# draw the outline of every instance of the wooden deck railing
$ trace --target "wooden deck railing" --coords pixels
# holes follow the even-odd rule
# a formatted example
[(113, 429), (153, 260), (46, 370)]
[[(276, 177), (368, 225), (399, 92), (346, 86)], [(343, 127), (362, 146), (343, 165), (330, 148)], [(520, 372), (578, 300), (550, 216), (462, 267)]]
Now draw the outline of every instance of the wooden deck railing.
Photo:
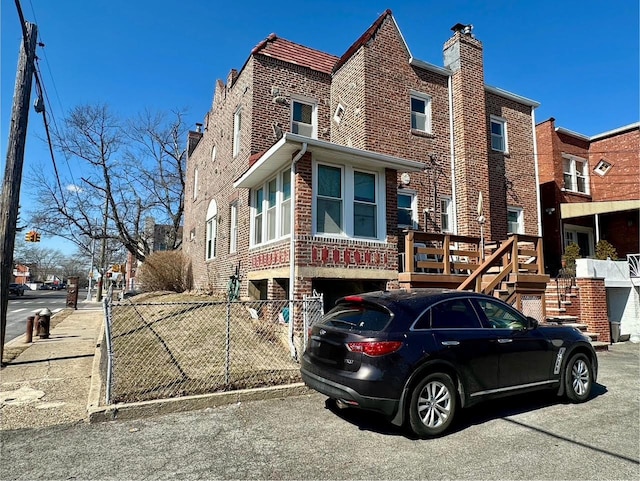
[(419, 232), (415, 231), (406, 231), (405, 241), (404, 272), (428, 272), (448, 275), (458, 273), (466, 273), (478, 269), (482, 262), (482, 254), (480, 248), (480, 238), (467, 236)]

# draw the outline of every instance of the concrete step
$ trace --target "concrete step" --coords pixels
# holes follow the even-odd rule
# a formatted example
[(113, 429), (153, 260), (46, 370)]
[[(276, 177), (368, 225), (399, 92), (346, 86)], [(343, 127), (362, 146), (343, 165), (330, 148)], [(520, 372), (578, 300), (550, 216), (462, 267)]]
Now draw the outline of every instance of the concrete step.
[(609, 343), (604, 342), (600, 341), (592, 341), (591, 343), (595, 350), (598, 351), (608, 351), (609, 349)]

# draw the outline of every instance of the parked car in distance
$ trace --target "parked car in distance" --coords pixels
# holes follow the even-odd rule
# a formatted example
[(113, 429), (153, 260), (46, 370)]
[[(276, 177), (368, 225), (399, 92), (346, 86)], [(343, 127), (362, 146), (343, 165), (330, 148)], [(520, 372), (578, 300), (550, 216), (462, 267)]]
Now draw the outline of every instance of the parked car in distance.
[(9, 286), (9, 295), (23, 296), (25, 291), (29, 289), (28, 287), (22, 284), (14, 283), (10, 283)]
[(51, 288), (51, 286), (43, 283), (39, 285), (38, 290), (50, 290)]
[(587, 401), (597, 377), (597, 357), (588, 337), (575, 328), (565, 326), (543, 325), (496, 298), (472, 292), (437, 289), (413, 289), (407, 290), (381, 291), (343, 297), (310, 330), (308, 344), (301, 361), (301, 375), (306, 385), (334, 400), (338, 407), (353, 407), (379, 412), (397, 426), (407, 425), (418, 437), (433, 437), (441, 434), (449, 428), (459, 409), (468, 407), (480, 401), (540, 389), (550, 389), (576, 403)]
[(51, 289), (54, 290), (62, 290), (66, 289), (66, 285), (65, 283), (62, 283), (58, 284), (51, 284)]

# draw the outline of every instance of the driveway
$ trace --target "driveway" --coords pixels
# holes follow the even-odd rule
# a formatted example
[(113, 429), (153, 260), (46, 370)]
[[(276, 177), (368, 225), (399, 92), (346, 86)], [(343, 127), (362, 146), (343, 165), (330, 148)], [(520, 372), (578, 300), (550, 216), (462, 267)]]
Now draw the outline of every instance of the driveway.
[(70, 425), (39, 429), (1, 432), (2, 450), (0, 479), (528, 479), (640, 479), (640, 344), (622, 343), (599, 355), (600, 364), (599, 383), (591, 399), (583, 405), (567, 404), (551, 395), (530, 395), (477, 406), (465, 412), (451, 433), (439, 439), (417, 440), (371, 415), (356, 411), (334, 411), (325, 406), (325, 397), (315, 393), (291, 398), (250, 402), (142, 420)]

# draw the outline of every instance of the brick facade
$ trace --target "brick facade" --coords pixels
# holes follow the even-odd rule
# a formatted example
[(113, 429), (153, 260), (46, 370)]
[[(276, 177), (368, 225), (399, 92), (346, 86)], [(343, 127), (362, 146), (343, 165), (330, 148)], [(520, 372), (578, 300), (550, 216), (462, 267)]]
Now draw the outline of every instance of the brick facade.
[[(191, 132), (187, 167), (183, 250), (190, 259), (194, 285), (203, 290), (221, 293), (238, 265), (242, 279), (241, 296), (283, 298), (289, 289), (291, 245), (295, 252), (293, 296), (298, 299), (316, 289), (323, 289), (326, 300), (361, 289), (397, 287), (398, 253), (404, 242), (397, 222), (397, 193), (400, 188), (416, 194), (417, 229), (439, 233), (441, 226), (440, 200), (444, 195), (453, 199), (453, 228), (459, 234), (480, 235), (476, 212), (479, 192), (483, 192), (486, 240), (503, 240), (507, 234), (507, 206), (523, 208), (525, 234), (538, 235), (535, 160), (532, 155), (534, 137), (532, 117), (537, 103), (484, 85), (482, 44), (469, 33), (457, 30), (445, 44), (445, 67), (437, 67), (413, 59), (392, 15), (388, 10), (339, 58), (301, 46), (272, 35), (255, 47), (241, 71), (231, 70), (226, 83), (218, 80), (212, 105), (203, 122), (204, 132)], [(319, 162), (341, 169), (345, 190), (352, 171), (358, 170), (376, 178), (376, 237), (369, 239), (349, 234), (319, 236), (314, 181)], [(271, 179), (278, 179), (295, 158), (293, 243), (288, 235), (266, 242), (251, 243), (255, 222), (255, 190)], [(316, 133), (308, 142), (291, 134), (292, 105), (296, 99), (315, 105)], [(430, 130), (426, 132), (411, 129), (411, 94), (430, 99)], [(498, 155), (491, 150), (490, 115), (506, 118), (510, 152)], [(207, 213), (212, 211), (213, 200), (217, 208), (215, 256), (207, 261)], [(232, 202), (238, 209), (237, 250), (230, 252)], [(234, 118), (241, 108), (242, 118), (239, 153), (233, 156)], [(344, 200), (342, 216), (355, 209)], [(343, 110), (340, 119), (334, 117), (339, 104)], [(400, 182), (403, 172), (410, 175), (408, 182)]]
[[(617, 211), (609, 205), (598, 217), (598, 227), (594, 214), (561, 219), (561, 204), (602, 203), (621, 201), (640, 201), (640, 124), (634, 124), (609, 132), (590, 137), (555, 127), (555, 119), (551, 118), (536, 125), (536, 135), (539, 164), (542, 221), (545, 259), (548, 272), (554, 274), (558, 270), (564, 249), (563, 238), (566, 225), (576, 227), (586, 233), (590, 232), (593, 243), (590, 252), (580, 252), (586, 257), (595, 253), (596, 231), (600, 233), (600, 238), (609, 241), (616, 249), (619, 257), (640, 252), (640, 232), (638, 226), (640, 219), (637, 208)], [(585, 193), (573, 192), (564, 184), (563, 153), (572, 155), (587, 161), (588, 189)], [(597, 167), (602, 160), (611, 166), (603, 176), (598, 173)]]
[(587, 325), (587, 331), (599, 334), (598, 341), (609, 343), (611, 341), (610, 334), (610, 327), (607, 312), (607, 299), (604, 279), (586, 278), (577, 278), (576, 281), (580, 296), (580, 313), (579, 318), (580, 322)]

